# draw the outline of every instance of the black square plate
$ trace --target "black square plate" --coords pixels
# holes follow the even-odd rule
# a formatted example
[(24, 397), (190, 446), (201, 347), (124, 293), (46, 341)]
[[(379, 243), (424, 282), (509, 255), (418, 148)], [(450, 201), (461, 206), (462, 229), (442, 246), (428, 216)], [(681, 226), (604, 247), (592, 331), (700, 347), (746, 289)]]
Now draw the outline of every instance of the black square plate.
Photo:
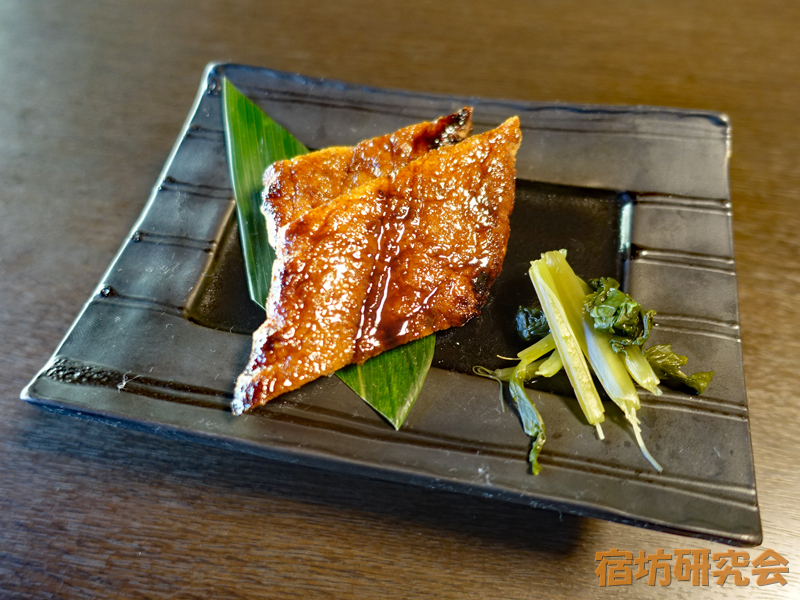
[[(441, 489), (453, 490), (738, 544), (759, 544), (761, 537), (742, 362), (728, 176), (730, 129), (725, 116), (710, 112), (640, 107), (607, 107), (517, 102), (388, 91), (231, 64), (208, 67), (189, 118), (141, 217), (55, 355), (22, 393), (23, 399), (46, 408), (279, 459)], [(262, 313), (248, 300), (226, 161), (219, 89), (224, 76), (309, 147), (349, 144), (470, 105), (475, 107), (476, 132), (490, 128), (515, 113), (521, 120), (524, 141), (518, 155), (518, 188), (507, 261), (483, 314), (463, 328), (438, 335), (434, 364), (420, 397), (400, 431), (395, 431), (335, 377), (320, 379), (245, 416), (233, 417), (228, 408), (235, 379), (247, 360), (251, 332), (261, 323)], [(565, 248), (576, 271), (585, 278), (615, 274), (642, 304), (659, 312), (652, 343), (670, 343), (689, 358), (693, 370), (716, 370), (716, 377), (702, 397), (667, 391), (657, 398), (643, 392), (640, 416), (647, 447), (666, 469), (659, 474), (643, 459), (620, 412), (608, 404), (603, 442), (585, 422), (564, 378), (555, 378), (529, 390), (549, 429), (539, 477), (530, 475), (526, 459), (529, 443), (513, 410), (502, 410), (496, 383), (471, 375), (473, 365), (492, 366), (521, 347), (513, 333), (513, 310), (534, 296), (526, 266), (543, 251)]]

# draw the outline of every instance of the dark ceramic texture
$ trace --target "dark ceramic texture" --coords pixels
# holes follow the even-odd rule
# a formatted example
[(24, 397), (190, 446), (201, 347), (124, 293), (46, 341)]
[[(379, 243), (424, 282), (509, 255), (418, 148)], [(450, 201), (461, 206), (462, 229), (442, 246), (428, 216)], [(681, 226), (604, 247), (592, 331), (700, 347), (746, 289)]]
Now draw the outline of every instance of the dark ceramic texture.
[[(710, 112), (640, 107), (597, 107), (448, 97), (381, 90), (237, 65), (213, 65), (208, 68), (189, 119), (139, 221), (56, 353), (23, 393), (24, 399), (46, 408), (277, 459), (441, 489), (458, 491), (743, 545), (758, 544), (761, 540), (742, 361), (728, 176), (730, 129), (725, 116)], [(518, 155), (518, 188), (507, 260), (482, 316), (459, 329), (439, 334), (433, 367), (419, 399), (400, 431), (395, 431), (335, 377), (320, 379), (247, 415), (235, 418), (228, 409), (235, 378), (247, 361), (251, 332), (261, 323), (262, 312), (248, 299), (225, 155), (220, 89), (223, 75), (310, 148), (349, 144), (470, 105), (475, 107), (476, 131), (489, 129), (515, 113), (521, 120), (524, 141)], [(529, 443), (513, 410), (501, 408), (497, 383), (470, 375), (472, 365), (501, 366), (497, 355), (511, 355), (523, 346), (513, 334), (513, 311), (534, 296), (526, 272), (530, 259), (555, 248), (566, 248), (577, 273), (586, 278), (614, 274), (645, 306), (659, 311), (653, 343), (670, 343), (689, 358), (691, 370), (716, 370), (716, 377), (702, 397), (667, 390), (658, 399), (642, 391), (641, 427), (650, 451), (665, 468), (659, 475), (643, 458), (620, 412), (608, 402), (603, 442), (586, 423), (563, 376), (533, 384), (530, 390), (549, 430), (539, 477), (530, 475), (527, 457)]]

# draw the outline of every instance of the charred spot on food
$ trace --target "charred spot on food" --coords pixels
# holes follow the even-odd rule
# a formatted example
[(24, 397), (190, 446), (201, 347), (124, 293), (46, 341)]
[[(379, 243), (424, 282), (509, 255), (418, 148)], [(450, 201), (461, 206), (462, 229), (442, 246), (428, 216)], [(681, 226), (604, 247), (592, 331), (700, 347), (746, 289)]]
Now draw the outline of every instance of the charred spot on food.
[(415, 141), (414, 154), (422, 153), (458, 143), (465, 139), (472, 131), (472, 108), (466, 107), (458, 112), (441, 118), (419, 136)]
[(481, 297), (488, 295), (489, 289), (492, 282), (492, 277), (486, 271), (482, 269), (478, 273), (472, 280), (472, 287), (476, 296)]

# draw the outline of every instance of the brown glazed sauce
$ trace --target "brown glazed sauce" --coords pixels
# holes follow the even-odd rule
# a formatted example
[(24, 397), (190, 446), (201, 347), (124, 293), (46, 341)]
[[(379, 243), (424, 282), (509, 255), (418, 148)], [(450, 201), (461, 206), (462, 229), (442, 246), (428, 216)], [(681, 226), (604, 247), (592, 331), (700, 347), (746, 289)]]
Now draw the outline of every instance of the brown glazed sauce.
[(514, 204), (515, 154), (522, 137), (516, 117), (492, 131), (432, 151), (388, 177), (382, 177), (309, 211), (280, 231), (277, 241), (277, 254), (266, 322), (254, 335), (253, 353), (247, 369), (238, 380), (232, 409), (236, 414), (356, 361), (361, 362), (388, 349), (445, 328), (461, 325), (479, 313), (490, 287), (501, 270), (509, 234), (509, 217)]
[(441, 118), (434, 122), (426, 122), (408, 126), (393, 133), (364, 141), (353, 147), (334, 147), (275, 163), (267, 169), (264, 175), (264, 189), (262, 209), (267, 217), (271, 239), (275, 239), (277, 230), (296, 220), (309, 211), (374, 179), (389, 175), (434, 149), (454, 144), (466, 138), (472, 128), (472, 108), (465, 108), (458, 112)]
[[(370, 289), (363, 305), (354, 361), (359, 363), (376, 354), (443, 328), (461, 325), (478, 314), (488, 295), (488, 289), (500, 271), (508, 237), (508, 216), (513, 203), (514, 157), (493, 148), (490, 138), (482, 144), (475, 143), (468, 154), (459, 155), (459, 160), (441, 160), (434, 155), (399, 172), (392, 183), (391, 194), (381, 191), (376, 199), (387, 204), (379, 236), (379, 249), (372, 272)], [(510, 189), (502, 189), (505, 181), (511, 181)]]

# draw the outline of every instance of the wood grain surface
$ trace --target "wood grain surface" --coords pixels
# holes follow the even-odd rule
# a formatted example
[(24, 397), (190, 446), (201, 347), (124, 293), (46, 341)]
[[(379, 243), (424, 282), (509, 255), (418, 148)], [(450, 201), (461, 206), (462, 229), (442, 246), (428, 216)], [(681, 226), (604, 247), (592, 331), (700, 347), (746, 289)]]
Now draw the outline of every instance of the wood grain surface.
[[(800, 356), (800, 140), (800, 4), (760, 0), (645, 2), (389, 2), (238, 1), (6, 0), (0, 3), (0, 351), (0, 598), (523, 598), (800, 597), (800, 510), (798, 370)], [(187, 115), (205, 64), (211, 61), (231, 61), (373, 85), (422, 91), (544, 101), (671, 106), (725, 111), (733, 124), (731, 179), (744, 357), (764, 543), (750, 557), (770, 547), (789, 560), (788, 584), (696, 587), (687, 582), (599, 587), (594, 553), (616, 548), (634, 552), (686, 548), (724, 550), (722, 545), (600, 521), (312, 470), (42, 412), (18, 400), (19, 392), (44, 364), (95, 287), (142, 208)]]

